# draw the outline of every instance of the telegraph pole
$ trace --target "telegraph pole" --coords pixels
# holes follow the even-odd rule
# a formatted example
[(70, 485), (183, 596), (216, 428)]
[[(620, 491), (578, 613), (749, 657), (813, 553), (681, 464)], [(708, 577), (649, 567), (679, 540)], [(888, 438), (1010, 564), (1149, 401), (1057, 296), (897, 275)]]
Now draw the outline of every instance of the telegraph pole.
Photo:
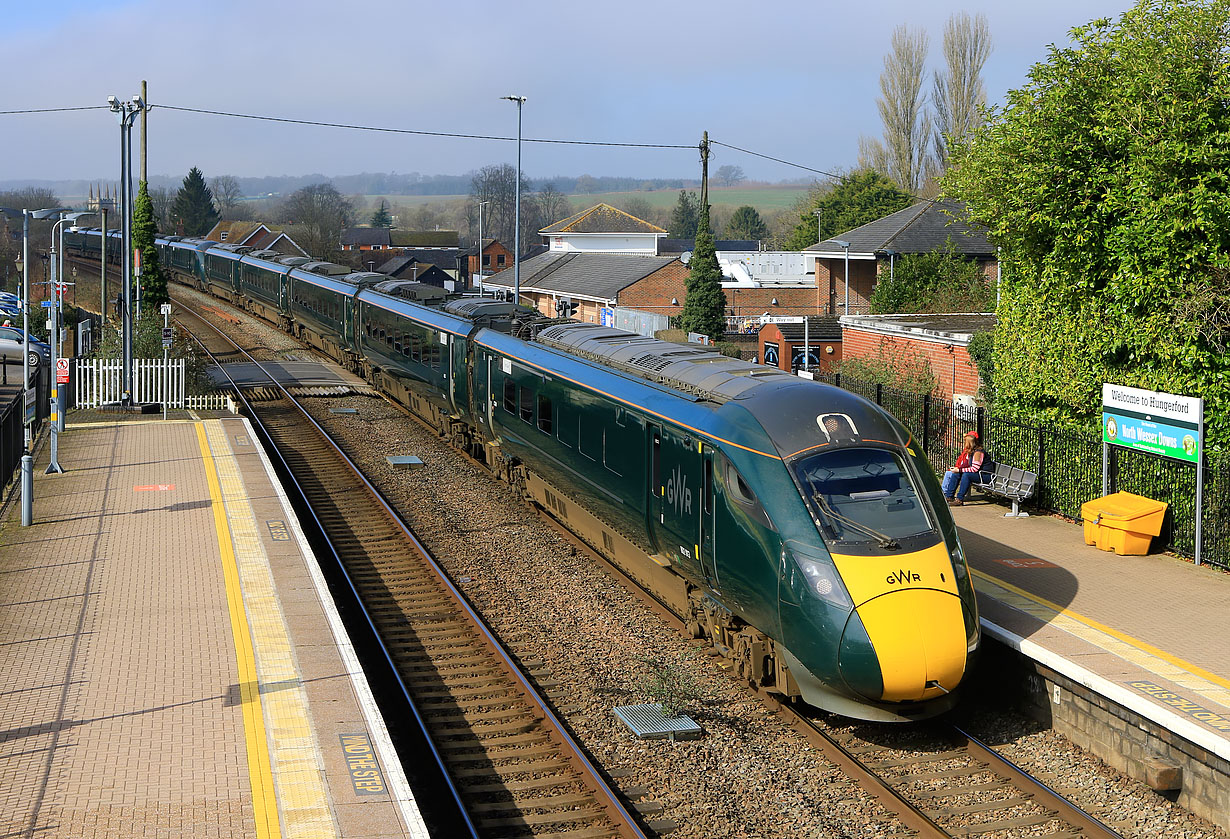
[(708, 164), (710, 152), (710, 144), (707, 131), (704, 131), (700, 149), (702, 168), (701, 199), (701, 207), (708, 207)]
[(147, 119), (148, 107), (144, 107), (144, 103), (148, 103), (147, 88), (147, 82), (142, 79), (141, 86), (141, 100), (143, 104), (141, 111), (141, 141), (140, 158), (141, 170), (140, 181), (148, 184), (147, 159)]

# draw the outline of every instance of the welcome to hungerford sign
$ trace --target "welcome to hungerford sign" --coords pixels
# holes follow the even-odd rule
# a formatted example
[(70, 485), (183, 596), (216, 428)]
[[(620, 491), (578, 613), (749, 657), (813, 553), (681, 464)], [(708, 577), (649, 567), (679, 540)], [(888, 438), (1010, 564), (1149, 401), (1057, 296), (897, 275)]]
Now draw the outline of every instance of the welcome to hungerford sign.
[(1188, 462), (1199, 463), (1202, 449), (1203, 415), (1203, 400), (1199, 398), (1169, 394), (1109, 384), (1103, 384), (1103, 442), (1160, 455)]

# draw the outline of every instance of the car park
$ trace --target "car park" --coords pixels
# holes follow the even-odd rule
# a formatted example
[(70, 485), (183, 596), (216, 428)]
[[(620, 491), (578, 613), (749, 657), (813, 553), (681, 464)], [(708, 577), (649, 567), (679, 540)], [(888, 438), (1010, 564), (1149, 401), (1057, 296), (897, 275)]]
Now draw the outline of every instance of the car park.
[[(3, 357), (6, 364), (10, 361), (21, 361), (24, 349), (24, 333), (18, 328), (0, 326), (0, 353)], [(49, 364), (51, 357), (51, 346), (32, 337), (29, 341), (29, 362), (31, 366), (36, 367), (41, 364)]]

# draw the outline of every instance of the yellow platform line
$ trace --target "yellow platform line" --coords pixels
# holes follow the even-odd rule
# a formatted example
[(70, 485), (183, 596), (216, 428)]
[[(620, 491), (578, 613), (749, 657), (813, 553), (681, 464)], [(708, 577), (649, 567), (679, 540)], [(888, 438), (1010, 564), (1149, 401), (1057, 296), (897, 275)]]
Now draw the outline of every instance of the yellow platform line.
[(1040, 597), (984, 572), (971, 568), (979, 591), (1080, 638), (1226, 707), (1230, 707), (1230, 680), (1220, 676), (1139, 639)]
[(338, 835), (324, 775), (324, 763), (308, 710), (308, 702), (254, 512), (248, 500), (238, 462), (231, 449), (221, 420), (207, 420), (202, 423), (213, 451), (233, 539), (237, 547), (236, 556), (245, 609), (254, 642), (262, 708), (283, 830), (287, 839), (327, 839)]
[(245, 735), (250, 786), (252, 790), (256, 835), (259, 839), (273, 839), (281, 836), (275, 790), (261, 709), (254, 649), (244, 608), (234, 548), (214, 460), (202, 424), (197, 424), (196, 433), (205, 468), (216, 532), (219, 540), (222, 569), (237, 664), (237, 676)]

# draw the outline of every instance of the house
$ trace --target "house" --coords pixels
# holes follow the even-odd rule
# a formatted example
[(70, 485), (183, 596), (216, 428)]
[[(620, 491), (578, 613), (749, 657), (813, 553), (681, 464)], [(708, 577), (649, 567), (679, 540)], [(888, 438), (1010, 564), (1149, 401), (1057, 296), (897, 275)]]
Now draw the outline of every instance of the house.
[(896, 256), (925, 253), (943, 248), (950, 239), (957, 252), (977, 261), (990, 281), (999, 279), (996, 250), (983, 231), (960, 220), (964, 206), (958, 202), (937, 200), (921, 202), (806, 248), (803, 253), (812, 262), (818, 308), (825, 314), (865, 314), (869, 312), (869, 301), (878, 278), (892, 274)]
[(601, 253), (648, 256), (658, 256), (658, 241), (667, 237), (667, 231), (607, 204), (602, 203), (541, 229), (539, 232), (547, 241), (549, 251), (553, 253)]
[[(551, 316), (557, 315), (557, 305), (563, 300), (577, 305), (572, 317), (583, 322), (612, 324), (614, 307), (651, 310), (666, 317), (681, 313), (688, 269), (678, 258), (616, 253), (585, 253), (549, 250), (521, 262), (520, 269), (521, 302)], [(487, 277), (482, 281), (485, 289), (511, 293), (515, 282), (514, 271), (505, 270)]]
[(342, 251), (357, 250), (383, 250), (391, 247), (391, 237), (389, 229), (381, 227), (352, 227), (343, 231), (341, 235), (341, 247)]
[(309, 256), (305, 250), (292, 240), (290, 236), (280, 229), (270, 227), (262, 222), (246, 221), (219, 221), (204, 238), (216, 242), (250, 247), (256, 250), (272, 250), (287, 255)]
[(420, 231), (394, 229), (389, 231), (391, 247), (410, 249), (440, 249), (456, 251), (460, 249), (460, 233), (455, 230), (442, 230)]
[[(501, 271), (512, 266), (513, 262), (512, 252), (496, 239), (484, 238), (482, 250), (481, 273), (487, 275)], [(460, 252), (467, 278), (472, 278), (479, 273), (478, 247), (472, 246)]]
[(413, 256), (399, 255), (374, 268), (375, 272), (398, 279), (415, 281), (453, 290), (456, 285), (456, 275), (435, 264), (419, 260)]
[(995, 314), (961, 314), (854, 315), (841, 317), (843, 354), (845, 358), (880, 358), (909, 357), (926, 360), (937, 383), (935, 392), (957, 401), (966, 401), (972, 405), (981, 384), (977, 369), (968, 352), (968, 345), (973, 335), (995, 329)]

